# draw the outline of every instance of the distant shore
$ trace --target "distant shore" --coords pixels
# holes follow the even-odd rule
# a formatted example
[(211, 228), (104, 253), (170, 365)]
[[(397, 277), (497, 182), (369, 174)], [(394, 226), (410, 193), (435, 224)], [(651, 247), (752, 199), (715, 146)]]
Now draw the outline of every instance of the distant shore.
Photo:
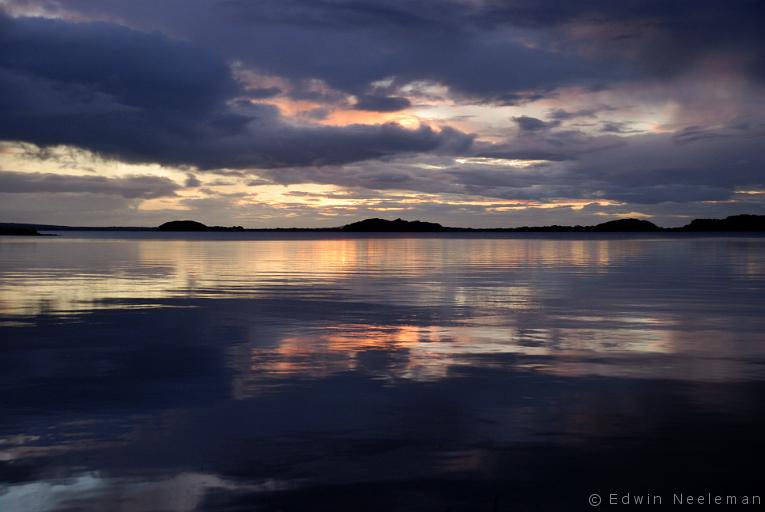
[(400, 219), (390, 220), (375, 218), (367, 219), (338, 227), (322, 228), (245, 228), (241, 226), (208, 226), (200, 222), (188, 220), (171, 221), (156, 227), (133, 227), (119, 226), (99, 227), (69, 226), (46, 224), (0, 223), (0, 235), (13, 236), (45, 236), (39, 231), (132, 231), (155, 232), (318, 232), (355, 233), (661, 233), (683, 232), (687, 233), (710, 232), (765, 232), (765, 215), (742, 214), (719, 219), (696, 219), (683, 227), (665, 228), (646, 220), (630, 218), (610, 221), (591, 226), (563, 226), (559, 225), (543, 226), (529, 226), (506, 228), (486, 228), (448, 227), (435, 223), (419, 221), (409, 221)]
[(38, 230), (33, 227), (23, 226), (12, 226), (4, 225), (0, 224), (0, 236), (56, 236), (54, 235), (39, 233)]

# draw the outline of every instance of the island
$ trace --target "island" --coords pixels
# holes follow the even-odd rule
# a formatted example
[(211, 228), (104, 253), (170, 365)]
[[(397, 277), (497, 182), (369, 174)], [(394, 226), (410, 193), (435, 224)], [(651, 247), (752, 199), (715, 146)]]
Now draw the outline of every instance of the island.
[(684, 231), (697, 232), (744, 232), (765, 231), (765, 216), (761, 215), (742, 214), (740, 215), (730, 216), (724, 219), (697, 219), (680, 229)]
[(591, 227), (591, 231), (598, 232), (657, 232), (663, 229), (652, 222), (640, 219), (630, 218), (622, 219), (610, 221)]
[(191, 220), (179, 220), (165, 223), (156, 228), (157, 231), (176, 232), (197, 232), (220, 231), (245, 231), (242, 226), (225, 227), (219, 226), (206, 226), (205, 224)]
[(409, 221), (398, 219), (391, 221), (378, 218), (372, 218), (353, 223), (343, 226), (340, 230), (346, 232), (436, 232), (447, 231), (448, 228), (444, 228), (441, 224), (421, 221)]

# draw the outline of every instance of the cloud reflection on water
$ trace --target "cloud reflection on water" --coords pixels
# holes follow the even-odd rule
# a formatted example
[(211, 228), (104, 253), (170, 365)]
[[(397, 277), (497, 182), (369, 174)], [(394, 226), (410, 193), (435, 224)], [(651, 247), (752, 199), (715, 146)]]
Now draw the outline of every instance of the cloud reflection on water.
[[(762, 448), (757, 432), (765, 422), (760, 397), (765, 384), (764, 301), (765, 239), (673, 237), (595, 239), (481, 238), (254, 240), (49, 239), (0, 242), (0, 386), (5, 391), (0, 431), (1, 504), (32, 494), (45, 502), (40, 510), (98, 510), (121, 496), (125, 510), (278, 509), (321, 503), (339, 510), (360, 504), (397, 509), (384, 499), (375, 505), (360, 496), (413, 496), (412, 509), (441, 510), (447, 505), (466, 510), (495, 491), (521, 484), (543, 489), (550, 470), (573, 476), (559, 485), (560, 497), (575, 492), (585, 475), (602, 484), (612, 475), (645, 479), (664, 469), (698, 480), (695, 467), (682, 461), (690, 453), (700, 453), (716, 465), (712, 475), (734, 474), (741, 486), (749, 480), (731, 469), (746, 464), (734, 449), (740, 444), (757, 454)], [(605, 459), (591, 463), (591, 453), (613, 452), (632, 465)], [(722, 452), (709, 440), (724, 438), (728, 448)]]

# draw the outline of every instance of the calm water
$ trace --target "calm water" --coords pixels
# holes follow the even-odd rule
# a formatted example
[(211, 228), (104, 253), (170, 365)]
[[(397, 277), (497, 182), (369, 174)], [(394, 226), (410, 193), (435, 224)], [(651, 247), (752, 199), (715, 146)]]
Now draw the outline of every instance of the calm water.
[(681, 236), (623, 237), (345, 238), (223, 234), (193, 237), (145, 234), (67, 233), (60, 237), (0, 239), (0, 511), (306, 511), (587, 510), (590, 493), (663, 494), (666, 505), (674, 492), (764, 494), (765, 418), (765, 238)]

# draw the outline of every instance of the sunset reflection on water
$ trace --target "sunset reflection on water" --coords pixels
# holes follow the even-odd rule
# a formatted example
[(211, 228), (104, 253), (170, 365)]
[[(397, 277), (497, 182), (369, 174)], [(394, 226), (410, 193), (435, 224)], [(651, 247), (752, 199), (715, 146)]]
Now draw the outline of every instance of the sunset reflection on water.
[[(617, 244), (603, 240), (528, 240), (482, 239), (468, 240), (396, 238), (392, 239), (244, 240), (229, 241), (77, 238), (77, 234), (65, 233), (63, 239), (33, 240), (14, 239), (3, 241), (2, 251), (4, 267), (0, 289), (0, 314), (31, 315), (40, 313), (65, 314), (109, 306), (107, 301), (117, 299), (156, 299), (178, 297), (254, 296), (269, 292), (270, 287), (352, 285), (354, 278), (424, 278), (415, 284), (413, 279), (406, 284), (419, 286), (419, 296), (410, 298), (415, 302), (430, 291), (444, 290), (450, 283), (441, 280), (452, 269), (477, 273), (476, 278), (491, 277), (491, 271), (517, 271), (525, 269), (551, 267), (577, 269), (596, 274), (608, 267), (610, 258), (624, 259), (641, 250), (640, 242), (622, 241)], [(493, 283), (482, 289), (479, 282), (459, 291), (502, 295), (486, 298), (493, 302), (515, 301), (520, 308), (528, 290), (506, 282), (506, 289), (498, 289)], [(462, 296), (441, 298), (451, 301), (468, 300)], [(363, 296), (364, 290), (356, 287), (349, 291)], [(394, 299), (408, 299), (404, 294), (394, 293)], [(518, 276), (526, 287), (528, 279)]]
[[(4, 413), (0, 428), (0, 509), (9, 509), (33, 495), (38, 510), (100, 510), (122, 495), (127, 510), (287, 510), (318, 502), (335, 509), (350, 509), (342, 497), (408, 496), (416, 510), (472, 510), (477, 496), (503, 494), (521, 484), (544, 488), (548, 473), (586, 475), (590, 482), (605, 482), (612, 475), (649, 480), (661, 467), (699, 479), (682, 457), (691, 452), (703, 453), (722, 473), (744, 463), (732, 450), (718, 451), (720, 439), (757, 453), (763, 446), (754, 432), (765, 423), (761, 397), (765, 383), (765, 273), (765, 239), (754, 237), (501, 237), (345, 238), (251, 234), (219, 239), (212, 236), (101, 235), (65, 233), (59, 238), (0, 240), (0, 322)], [(626, 465), (604, 459), (595, 464), (588, 453), (618, 453)], [(576, 476), (560, 495), (577, 493)]]

